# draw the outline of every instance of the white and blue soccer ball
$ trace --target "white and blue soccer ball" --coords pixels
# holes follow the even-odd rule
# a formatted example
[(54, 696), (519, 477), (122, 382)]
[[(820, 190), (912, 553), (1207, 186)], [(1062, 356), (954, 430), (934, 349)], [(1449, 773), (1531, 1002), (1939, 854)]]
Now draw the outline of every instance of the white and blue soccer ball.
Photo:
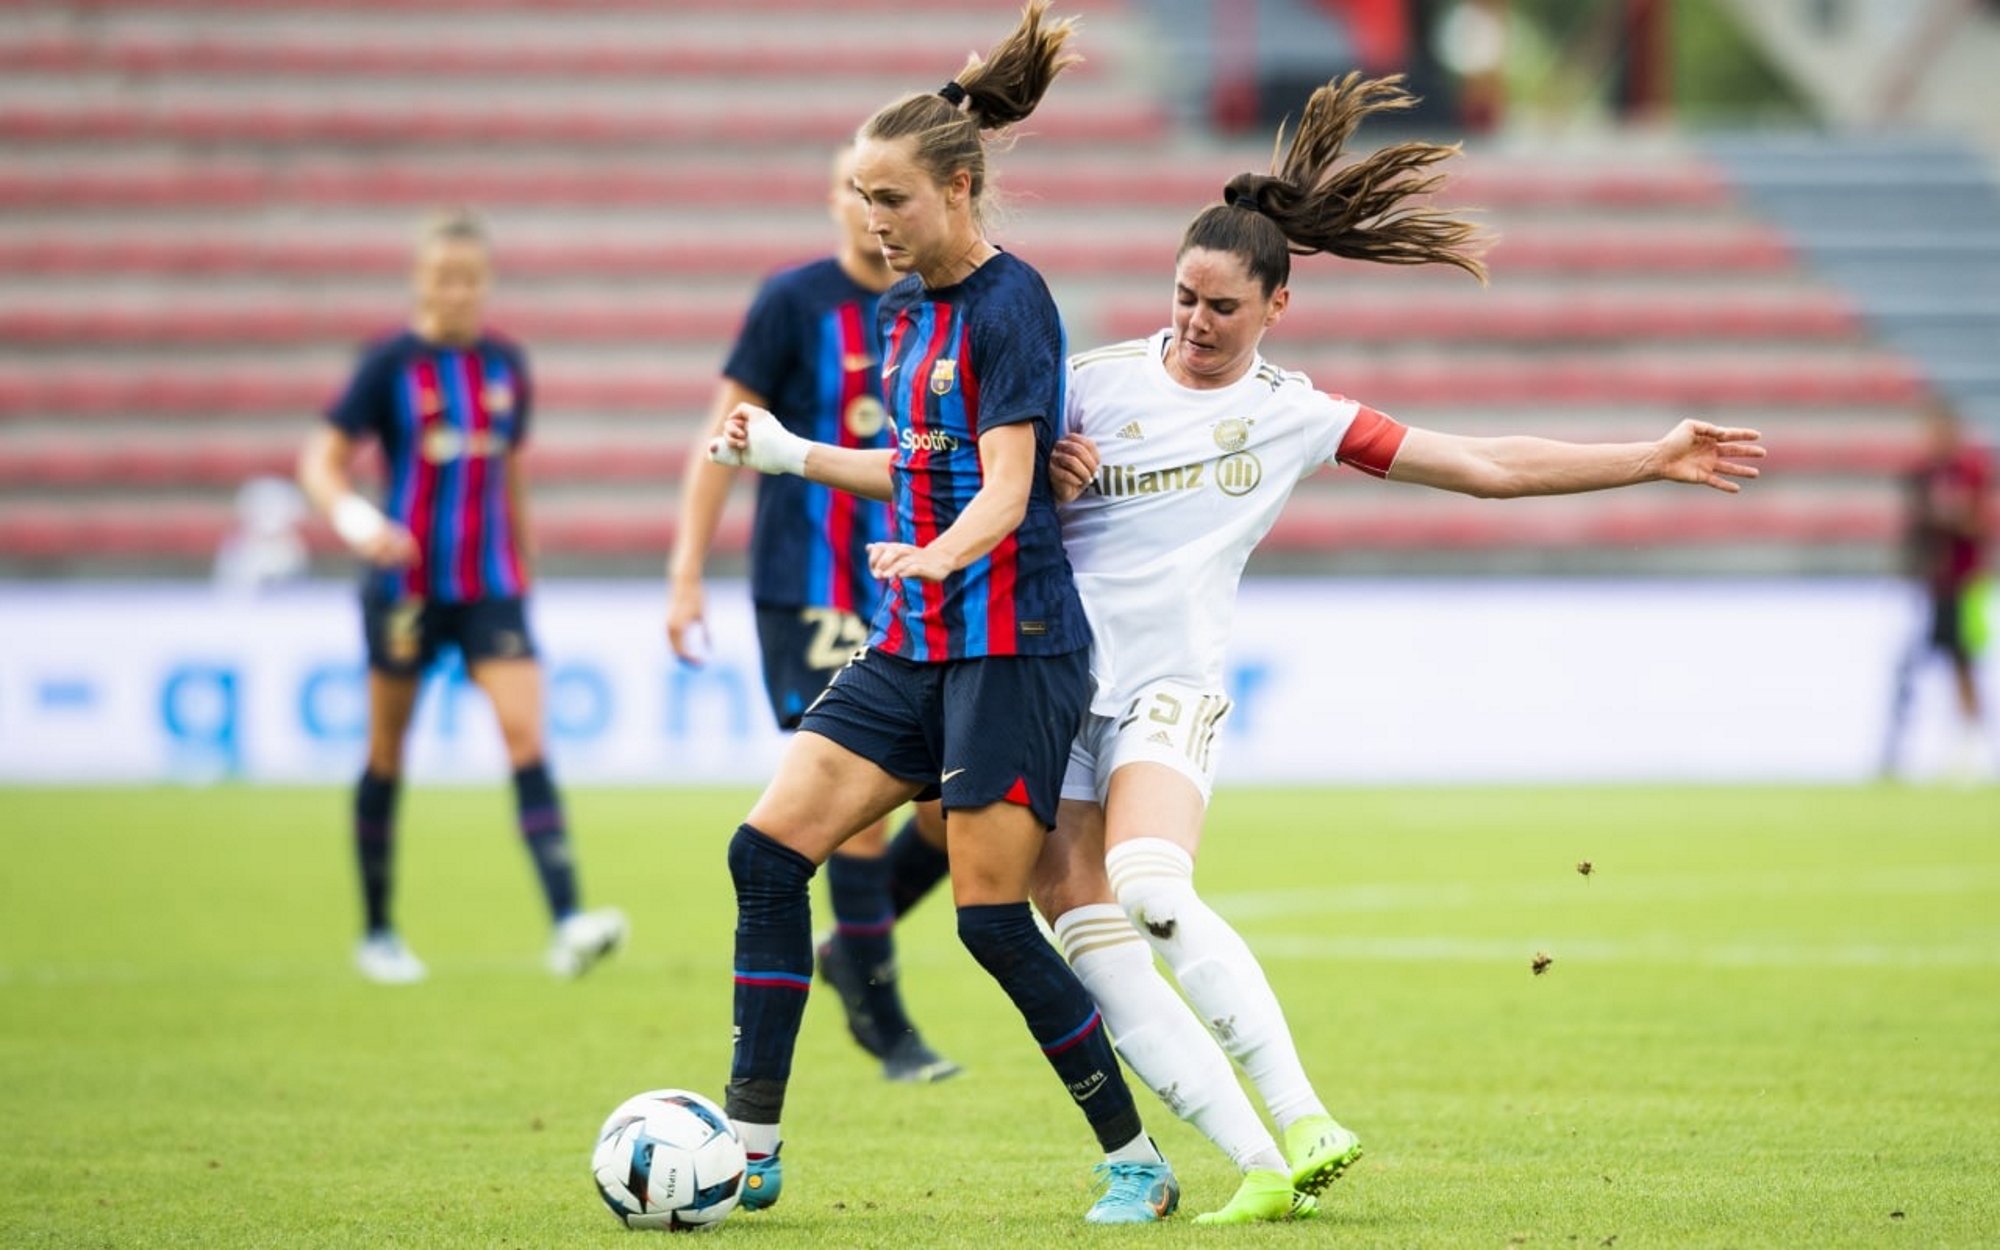
[(700, 1095), (677, 1089), (660, 1089), (633, 1096), (611, 1113), (600, 1130), (592, 1156), (593, 1176), (600, 1195), (616, 1217), (630, 1228), (689, 1232), (717, 1225), (737, 1206), (746, 1167), (745, 1148), (720, 1107)]

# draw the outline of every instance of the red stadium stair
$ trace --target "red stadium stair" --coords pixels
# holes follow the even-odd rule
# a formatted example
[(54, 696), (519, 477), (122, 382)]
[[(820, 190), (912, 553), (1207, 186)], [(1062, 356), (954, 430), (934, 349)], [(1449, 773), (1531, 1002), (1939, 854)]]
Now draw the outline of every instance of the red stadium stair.
[[(529, 345), (540, 384), (534, 465), (538, 543), (550, 568), (656, 572), (671, 538), (679, 474), (741, 312), (762, 273), (825, 251), (828, 150), (876, 103), (935, 84), (1009, 25), (1018, 0), (941, 0), (912, 31), (897, 0), (31, 0), (0, 0), (0, 570), (200, 571), (228, 528), (236, 486), (252, 476), (282, 474), (367, 336), (398, 324), (414, 221), (431, 206), (467, 202), (491, 217), (501, 275), (495, 321)], [(1914, 454), (1922, 379), (1705, 158), (1652, 137), (1571, 146), (1478, 149), (1455, 161), (1447, 202), (1476, 207), (1495, 238), (1490, 289), (1456, 273), (1305, 259), (1296, 265), (1292, 309), (1266, 345), (1273, 360), (1404, 419), (1444, 429), (1620, 439), (1649, 436), (1683, 416), (1760, 426), (1774, 443), (1770, 476), (1738, 500), (1667, 487), (1517, 506), (1450, 498), (1328, 473), (1311, 480), (1270, 539), (1267, 566), (1321, 570), (1873, 571), (1887, 567), (1896, 524), (1894, 477)], [(1056, 88), (1016, 149), (996, 154), (997, 237), (1047, 273), (1079, 347), (1151, 331), (1169, 315), (1171, 262), (1181, 226), (1233, 173), (1267, 163), (1265, 143), (1230, 144), (1175, 129), (1142, 16), (1117, 0), (1084, 0), (1086, 68)], [(720, 543), (740, 552), (748, 520), (748, 491), (735, 498)]]

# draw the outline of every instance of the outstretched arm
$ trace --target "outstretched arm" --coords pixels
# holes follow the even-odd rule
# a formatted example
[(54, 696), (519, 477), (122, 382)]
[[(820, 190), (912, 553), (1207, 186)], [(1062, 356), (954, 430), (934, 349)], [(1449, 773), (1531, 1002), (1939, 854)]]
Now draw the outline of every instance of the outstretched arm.
[(710, 442), (709, 457), (720, 465), (746, 465), (768, 474), (790, 474), (867, 498), (883, 501), (891, 500), (893, 451), (844, 448), (808, 440), (791, 433), (768, 411), (750, 404), (739, 404), (725, 417), (721, 435)]
[(1723, 427), (1687, 419), (1654, 443), (1588, 444), (1521, 436), (1474, 438), (1410, 427), (1388, 473), (1388, 478), (1486, 498), (1501, 498), (1586, 492), (1655, 481), (1675, 481), (1735, 493), (1742, 489), (1736, 479), (1755, 479), (1760, 470), (1749, 462), (1766, 456), (1757, 430)]

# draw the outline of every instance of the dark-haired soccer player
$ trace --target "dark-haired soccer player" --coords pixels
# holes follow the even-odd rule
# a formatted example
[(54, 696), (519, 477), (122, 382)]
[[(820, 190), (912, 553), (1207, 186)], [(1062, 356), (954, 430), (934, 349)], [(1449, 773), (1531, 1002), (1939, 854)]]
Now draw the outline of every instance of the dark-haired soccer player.
[[(668, 638), (677, 657), (700, 664), (706, 649), (702, 569), (736, 471), (710, 461), (705, 450), (739, 403), (767, 408), (796, 435), (835, 446), (879, 450), (890, 445), (880, 386), (879, 298), (897, 279), (867, 227), (865, 209), (851, 186), (853, 150), (851, 143), (833, 161), (829, 208), (841, 235), (835, 255), (778, 272), (761, 285), (723, 370), (710, 422), (702, 431), (685, 475), (679, 529), (668, 567)], [(794, 477), (760, 477), (750, 546), (752, 593), (766, 689), (779, 728), (792, 730), (842, 665), (865, 641), (882, 592), (867, 563), (867, 547), (888, 537), (889, 519), (884, 505)], [(818, 948), (820, 970), (841, 997), (851, 1033), (894, 1081), (923, 1082), (945, 1080), (961, 1069), (929, 1049), (911, 1022), (899, 992), (892, 926), (946, 872), (944, 817), (936, 801), (921, 802), (891, 843), (879, 821), (833, 853), (826, 869), (836, 929)]]
[[(582, 911), (562, 809), (544, 759), (541, 672), (523, 608), (529, 577), (525, 483), (519, 453), (531, 416), (531, 392), (525, 357), (517, 346), (481, 325), (492, 268), (484, 227), (472, 215), (455, 211), (428, 224), (416, 253), (414, 316), (409, 328), (370, 346), (349, 383), (301, 454), (299, 482), (345, 543), (370, 565), (362, 594), (370, 709), (367, 765), (358, 785), (353, 820), (367, 926), (355, 958), (362, 975), (386, 984), (418, 981), (427, 970), (396, 935), (389, 914), (392, 836), (403, 749), (424, 669), (446, 645), (459, 648), (471, 679), (486, 693), (494, 709), (513, 770), (520, 826), (554, 921), (546, 965), (559, 976), (576, 976), (617, 947), (626, 934), (626, 919), (615, 909)], [(388, 469), (386, 512), (354, 491), (347, 467), (360, 441), (378, 440)]]

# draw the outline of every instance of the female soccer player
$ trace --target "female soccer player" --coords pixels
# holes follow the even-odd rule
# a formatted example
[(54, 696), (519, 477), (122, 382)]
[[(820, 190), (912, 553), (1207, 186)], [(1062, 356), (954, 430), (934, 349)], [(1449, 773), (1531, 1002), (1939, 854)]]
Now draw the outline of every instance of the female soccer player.
[[(529, 578), (525, 480), (518, 454), (528, 428), (532, 401), (525, 358), (517, 346), (481, 327), (492, 268), (484, 228), (474, 216), (459, 212), (439, 217), (424, 230), (414, 268), (416, 311), (409, 328), (370, 347), (341, 397), (302, 451), (300, 485), (350, 548), (371, 565), (362, 595), (370, 712), (367, 764), (357, 788), (353, 820), (367, 926), (355, 960), (365, 977), (390, 984), (422, 980), (426, 968), (403, 944), (389, 921), (392, 835), (404, 742), (424, 670), (444, 644), (460, 649), (469, 674), (493, 705), (513, 770), (520, 825), (554, 922), (546, 963), (557, 976), (578, 976), (619, 945), (627, 923), (617, 910), (580, 911), (574, 864), (559, 800), (543, 757), (541, 673), (523, 609)], [(389, 472), (388, 515), (353, 490), (348, 465), (360, 440), (379, 440)]]
[[(866, 210), (852, 186), (854, 147), (849, 142), (833, 162), (829, 207), (840, 236), (835, 255), (776, 273), (759, 290), (724, 368), (709, 426), (704, 428), (685, 475), (678, 538), (668, 565), (670, 646), (684, 663), (700, 664), (706, 654), (702, 569), (735, 473), (705, 454), (728, 413), (741, 403), (767, 409), (799, 435), (845, 447), (886, 449), (888, 436), (880, 383), (879, 297), (898, 279), (867, 226)], [(779, 727), (790, 731), (852, 653), (866, 641), (881, 587), (867, 569), (867, 547), (888, 537), (888, 510), (880, 504), (793, 477), (760, 478), (750, 550), (752, 590), (767, 693)], [(839, 994), (851, 1034), (893, 1081), (926, 1082), (944, 1080), (961, 1069), (929, 1048), (910, 1021), (899, 991), (892, 929), (898, 916), (933, 887), (946, 871), (943, 813), (935, 801), (921, 803), (890, 844), (878, 822), (835, 851), (826, 866), (836, 928), (816, 949), (821, 973)]]
[[(1256, 348), (1287, 307), (1290, 254), (1319, 252), (1396, 263), (1449, 263), (1483, 277), (1470, 225), (1405, 203), (1439, 182), (1419, 173), (1454, 150), (1429, 144), (1398, 144), (1344, 170), (1335, 169), (1346, 139), (1365, 115), (1410, 103), (1394, 84), (1349, 77), (1316, 92), (1276, 176), (1242, 175), (1186, 231), (1176, 263), (1173, 325), (1148, 339), (1086, 352), (1072, 361), (1066, 435), (1052, 455), (1067, 548), (1093, 630), (1094, 701), (1072, 754), (1056, 828), (1037, 871), (1033, 893), (1135, 1072), (1245, 1171), (1237, 1194), (1199, 1222), (1239, 1223), (1311, 1216), (1316, 1195), (1360, 1155), (1359, 1140), (1329, 1115), (1308, 1081), (1267, 980), (1242, 939), (1195, 894), (1191, 878), (1227, 701), (1222, 658), (1241, 569), (1299, 480), (1325, 463), (1348, 463), (1376, 475), (1489, 497), (1562, 493), (1668, 479), (1736, 491), (1732, 477), (1756, 477), (1757, 433), (1686, 422), (1655, 444), (1582, 445), (1527, 438), (1472, 439), (1409, 428), (1264, 362)], [(1228, 1058), (1240, 1062), (1283, 1133), (1283, 1154), (1237, 1083)], [(761, 467), (773, 423), (744, 419), (729, 435)], [(1154, 970), (1155, 949), (1175, 972), (1194, 1012)]]
[(1011, 998), (1105, 1149), (1104, 1192), (1086, 1215), (1091, 1222), (1144, 1222), (1164, 1217), (1179, 1201), (1171, 1171), (1147, 1137), (1089, 994), (1037, 929), (1027, 902), (1029, 879), (1054, 815), (1065, 759), (1088, 695), (1088, 633), (1061, 544), (1047, 470), (1062, 405), (1063, 329), (1039, 274), (986, 241), (978, 212), (987, 179), (982, 135), (1024, 120), (1065, 65), (1071, 22), (1044, 23), (1046, 0), (1031, 0), (1014, 34), (936, 93), (908, 96), (882, 109), (860, 129), (852, 179), (889, 266), (906, 277), (882, 297), (884, 403), (898, 439), (893, 450), (870, 451), (806, 443), (759, 409), (738, 407), (725, 425), (735, 431), (752, 415), (776, 430), (785, 467), (827, 484), (892, 502), (896, 539), (870, 548), (871, 570), (889, 583), (868, 644), (805, 713), (777, 774), (731, 842), (729, 860), (737, 896), (734, 1059), (726, 1106), (752, 1157), (742, 1202), (755, 1211), (779, 1197), (779, 1121), (812, 963), (807, 881), (835, 848), (903, 803), (932, 792), (944, 800), (959, 937)]
[[(1291, 255), (1321, 253), (1400, 264), (1445, 263), (1484, 279), (1470, 224), (1405, 203), (1442, 181), (1421, 172), (1456, 149), (1404, 142), (1337, 170), (1344, 143), (1364, 116), (1412, 103), (1395, 82), (1348, 75), (1313, 95), (1287, 156), (1272, 176), (1241, 174), (1185, 231), (1176, 260), (1172, 325), (1148, 338), (1078, 355), (1071, 364), (1067, 436), (1054, 457), (1066, 545), (1095, 635), (1093, 704), (1072, 754), (1056, 830), (1036, 879), (1036, 900), (1135, 1071), (1227, 1152), (1246, 1174), (1235, 1197), (1202, 1220), (1227, 1224), (1296, 1216), (1361, 1153), (1358, 1139), (1329, 1115), (1307, 1078), (1275, 996), (1247, 944), (1196, 892), (1191, 878), (1228, 700), (1223, 688), (1224, 656), (1241, 570), (1299, 481), (1325, 464), (1345, 463), (1372, 475), (1484, 497), (1562, 494), (1666, 479), (1734, 492), (1763, 452), (1756, 432), (1685, 421), (1656, 443), (1579, 445), (1525, 437), (1477, 439), (1412, 428), (1263, 361), (1257, 347), (1287, 308)], [(1249, 1077), (1283, 1136), (1283, 1155), (1250, 1106), (1226, 1060), (1203, 1040), (1196, 1014)], [(1172, 968), (1187, 1005), (1155, 970), (1155, 952)]]

